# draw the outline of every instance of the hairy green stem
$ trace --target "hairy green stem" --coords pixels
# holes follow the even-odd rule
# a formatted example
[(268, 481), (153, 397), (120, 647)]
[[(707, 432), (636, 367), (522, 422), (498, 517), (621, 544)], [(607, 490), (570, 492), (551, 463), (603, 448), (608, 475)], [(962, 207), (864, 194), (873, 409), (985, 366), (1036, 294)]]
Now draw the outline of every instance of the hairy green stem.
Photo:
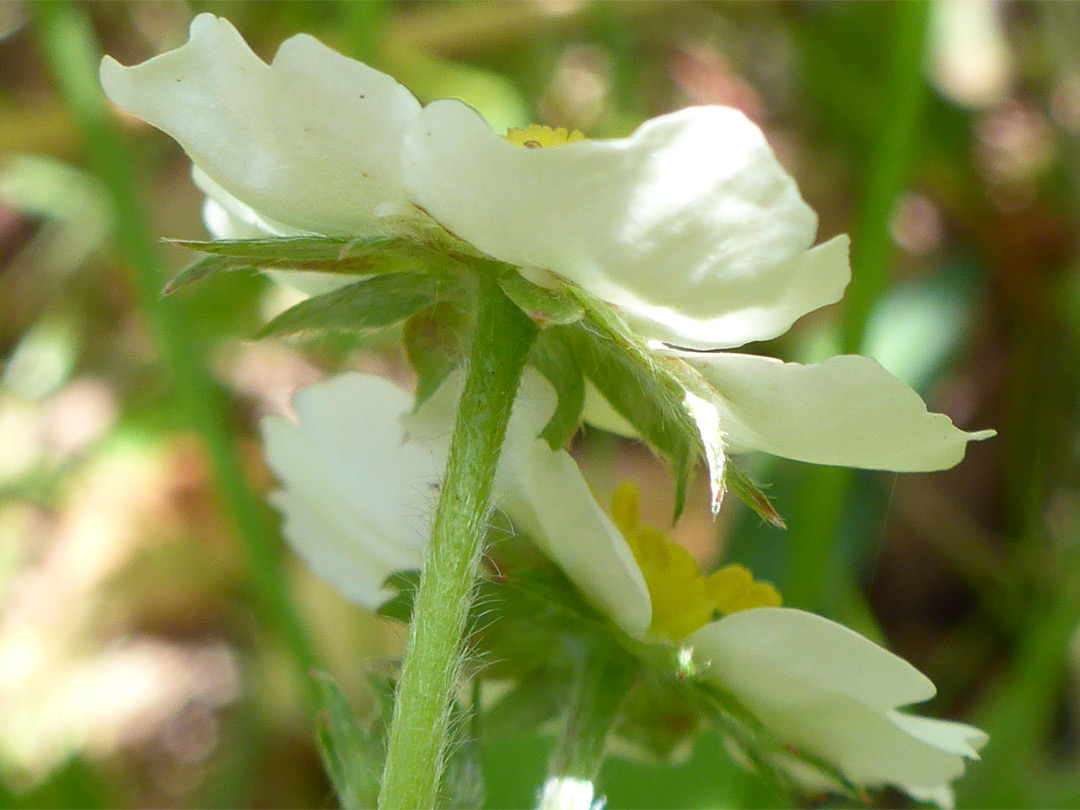
[(474, 593), (474, 579), (481, 555), (494, 478), (517, 387), (536, 328), (502, 292), (493, 276), (482, 278), (480, 313), (432, 532), (432, 537), (413, 611), (411, 636), (398, 689), (379, 803), (379, 808), (430, 808), (436, 804), (448, 737), (451, 701), (463, 653), (463, 636)]
[(100, 52), (85, 8), (57, 2), (45, 2), (35, 5), (35, 23), (44, 54), (84, 140), (94, 171), (107, 191), (115, 219), (115, 240), (133, 271), (142, 308), (152, 323), (172, 387), (188, 424), (199, 434), (208, 450), (219, 489), (247, 552), (255, 601), (270, 626), (278, 632), (290, 652), (310, 707), (318, 708), (315, 689), (307, 675), (317, 664), (317, 657), (285, 587), (280, 557), (275, 544), (276, 535), (264, 506), (248, 486), (237, 452), (228, 431), (225, 407), (208, 371), (204, 350), (195, 341), (181, 311), (161, 300), (160, 261), (144, 212), (145, 206), (132, 180), (135, 175), (127, 150), (121, 143), (111, 123), (106, 103), (97, 80)]
[(555, 746), (548, 768), (548, 778), (571, 778), (594, 781), (602, 764), (608, 735), (616, 720), (619, 709), (635, 676), (638, 665), (632, 656), (616, 646), (599, 643), (589, 645), (578, 658), (577, 676), (567, 700), (563, 731)]

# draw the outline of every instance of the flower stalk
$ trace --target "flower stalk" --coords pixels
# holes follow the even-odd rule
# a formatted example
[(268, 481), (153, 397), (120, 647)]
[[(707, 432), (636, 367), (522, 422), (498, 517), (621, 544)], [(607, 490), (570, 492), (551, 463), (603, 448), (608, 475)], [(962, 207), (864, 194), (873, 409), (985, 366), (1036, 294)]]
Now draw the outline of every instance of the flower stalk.
[(493, 275), (480, 278), (481, 303), (478, 323), (471, 351), (464, 390), (459, 404), (450, 451), (433, 526), (430, 549), (424, 565), (413, 612), (411, 635), (397, 694), (379, 803), (380, 808), (431, 808), (436, 804), (448, 735), (452, 693), (460, 671), (465, 625), (473, 597), (473, 584), (481, 554), (496, 469), (517, 388), (537, 327), (503, 294)]
[(618, 717), (618, 713), (629, 688), (636, 680), (639, 665), (632, 656), (613, 644), (589, 644), (577, 658), (578, 669), (575, 681), (568, 697), (562, 734), (557, 741), (549, 763), (548, 775), (551, 780), (569, 778), (591, 782), (595, 780), (602, 764), (608, 735)]

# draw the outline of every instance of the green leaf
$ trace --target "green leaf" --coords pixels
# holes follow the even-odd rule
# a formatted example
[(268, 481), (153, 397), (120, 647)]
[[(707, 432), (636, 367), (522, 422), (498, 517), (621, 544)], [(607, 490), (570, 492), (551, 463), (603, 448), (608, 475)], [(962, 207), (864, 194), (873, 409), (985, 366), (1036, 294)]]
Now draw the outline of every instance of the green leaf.
[(440, 301), (414, 315), (404, 324), (402, 337), (406, 354), (418, 380), (415, 407), (419, 408), (435, 392), (450, 373), (463, 362), (470, 343), (475, 321), (475, 312), (472, 307), (462, 306), (454, 301)]
[(356, 283), (301, 302), (275, 318), (258, 333), (259, 338), (296, 334), (310, 330), (332, 330), (359, 331), (390, 326), (441, 300), (463, 295), (466, 288), (461, 280), (453, 276), (439, 276), (421, 272), (401, 272), (367, 278)]
[(517, 270), (509, 269), (501, 275), (499, 282), (505, 294), (531, 319), (542, 328), (550, 326), (565, 325), (580, 321), (584, 316), (586, 310), (563, 289), (552, 289), (539, 286), (526, 280)]
[(368, 735), (360, 724), (347, 700), (331, 677), (327, 673), (317, 672), (313, 674), (323, 707), (319, 717), (318, 739), (320, 755), (342, 807), (349, 810), (374, 807), (377, 801), (384, 754), (381, 729), (376, 735)]
[(574, 354), (557, 333), (542, 331), (538, 335), (530, 352), (528, 361), (550, 382), (557, 392), (558, 400), (556, 410), (541, 434), (554, 451), (562, 448), (572, 438), (580, 423), (585, 395), (584, 379)]

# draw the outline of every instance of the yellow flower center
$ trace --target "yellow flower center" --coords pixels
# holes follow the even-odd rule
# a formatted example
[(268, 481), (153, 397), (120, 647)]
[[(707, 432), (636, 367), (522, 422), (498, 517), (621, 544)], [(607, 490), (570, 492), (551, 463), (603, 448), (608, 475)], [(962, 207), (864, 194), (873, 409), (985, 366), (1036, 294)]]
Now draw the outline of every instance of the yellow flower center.
[(580, 131), (561, 128), (554, 129), (550, 127), (535, 124), (525, 128), (510, 128), (504, 137), (512, 144), (532, 149), (549, 148), (557, 147), (586, 140), (584, 135)]
[(623, 483), (612, 498), (612, 518), (628, 543), (643, 574), (652, 602), (652, 632), (676, 642), (721, 616), (748, 609), (779, 606), (782, 600), (778, 591), (770, 583), (755, 581), (749, 570), (740, 565), (730, 565), (704, 576), (689, 551), (673, 542), (670, 536), (653, 527), (639, 525), (638, 489), (631, 483)]

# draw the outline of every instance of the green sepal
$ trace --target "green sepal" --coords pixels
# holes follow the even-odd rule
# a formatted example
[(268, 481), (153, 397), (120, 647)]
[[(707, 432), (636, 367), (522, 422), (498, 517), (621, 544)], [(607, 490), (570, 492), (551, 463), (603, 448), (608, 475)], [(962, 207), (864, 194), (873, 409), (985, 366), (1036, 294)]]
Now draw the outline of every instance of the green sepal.
[(248, 260), (226, 256), (208, 255), (186, 268), (165, 285), (161, 294), (165, 296), (170, 295), (180, 289), (210, 276), (217, 275), (221, 273), (243, 271), (258, 271), (257, 265)]
[(777, 528), (786, 529), (785, 522), (761, 488), (727, 457), (721, 420), (719, 414), (723, 403), (719, 392), (693, 367), (679, 358), (665, 357), (664, 361), (674, 377), (684, 389), (684, 406), (694, 422), (709, 468), (713, 515), (718, 512), (725, 493), (729, 488), (755, 513)]
[(760, 486), (756, 483), (740, 468), (729, 460), (725, 466), (724, 473), (725, 486), (733, 492), (752, 510), (763, 519), (779, 529), (787, 529), (786, 523), (771, 502)]
[(406, 355), (417, 377), (417, 387), (414, 409), (418, 409), (439, 387), (448, 375), (465, 360), (475, 325), (476, 311), (465, 302), (447, 300), (439, 301), (410, 317), (403, 327), (402, 338)]
[(458, 277), (420, 272), (400, 272), (366, 278), (353, 284), (303, 301), (287, 310), (267, 324), (255, 337), (262, 338), (295, 334), (311, 330), (362, 331), (387, 327), (405, 319), (440, 300), (457, 298), (465, 293), (466, 285)]
[(269, 237), (249, 239), (226, 239), (207, 241), (185, 240), (164, 240), (170, 243), (196, 252), (245, 259), (249, 261), (339, 261), (359, 254), (362, 249), (385, 242), (408, 242), (400, 237), (377, 236), (366, 238), (354, 238), (315, 236), (296, 236), (292, 237)]
[(528, 361), (553, 385), (558, 397), (556, 409), (541, 435), (554, 450), (559, 450), (567, 444), (577, 430), (580, 423), (585, 397), (584, 379), (574, 354), (556, 332), (540, 331), (531, 349)]
[(202, 241), (184, 240), (166, 240), (167, 242), (193, 251), (248, 260), (261, 266), (263, 262), (276, 262), (302, 265), (309, 262), (320, 263), (340, 263), (361, 262), (369, 257), (426, 254), (437, 254), (463, 260), (485, 258), (467, 244), (439, 228), (406, 228), (398, 227), (356, 237), (336, 237), (312, 235)]
[(660, 358), (645, 347), (609, 308), (600, 305), (590, 310), (586, 318), (577, 324), (557, 328), (561, 337), (572, 350), (582, 371), (617, 412), (629, 422), (649, 444), (668, 459), (676, 485), (675, 518), (683, 512), (690, 477), (700, 446), (696, 427), (683, 402), (685, 394), (683, 387), (660, 362)]
[(348, 702), (330, 675), (316, 671), (312, 676), (316, 682), (322, 707), (318, 717), (317, 739), (320, 756), (343, 810), (357, 810), (374, 807), (377, 800), (383, 760), (385, 753), (380, 725), (376, 723), (376, 733), (370, 734), (365, 731)]
[(446, 240), (427, 241), (409, 236), (381, 234), (350, 239), (308, 236), (236, 240), (190, 241), (176, 240), (171, 243), (208, 255), (182, 271), (164, 287), (163, 294), (168, 295), (183, 287), (219, 273), (249, 270), (280, 270), (348, 275), (367, 275), (408, 270), (422, 271), (427, 270), (440, 271), (461, 261), (471, 261), (475, 258), (456, 250), (456, 244), (444, 244)]
[(541, 328), (570, 324), (581, 320), (585, 313), (584, 308), (563, 289), (554, 289), (542, 287), (527, 280), (515, 269), (508, 269), (500, 276), (499, 283), (505, 294), (531, 319)]
[(616, 731), (622, 739), (630, 743), (641, 758), (660, 764), (675, 764), (701, 726), (701, 713), (695, 709), (682, 693), (682, 684), (667, 675), (644, 668), (643, 675), (628, 695), (622, 707), (620, 720)]
[(377, 609), (377, 615), (407, 624), (411, 619), (414, 598), (419, 586), (420, 570), (409, 570), (392, 573), (384, 582), (384, 588), (394, 591), (394, 595)]
[(698, 458), (703, 457), (708, 467), (714, 515), (728, 487), (756, 513), (778, 528), (786, 528), (783, 520), (762, 490), (727, 458), (719, 416), (720, 394), (698, 371), (681, 359), (657, 353), (647, 346), (613, 309), (578, 289), (568, 287), (565, 291), (585, 308), (588, 316), (579, 323), (558, 329), (562, 337), (572, 349), (582, 370), (617, 412), (630, 423), (651, 446), (668, 458), (676, 484), (675, 519), (683, 511), (690, 476)]

